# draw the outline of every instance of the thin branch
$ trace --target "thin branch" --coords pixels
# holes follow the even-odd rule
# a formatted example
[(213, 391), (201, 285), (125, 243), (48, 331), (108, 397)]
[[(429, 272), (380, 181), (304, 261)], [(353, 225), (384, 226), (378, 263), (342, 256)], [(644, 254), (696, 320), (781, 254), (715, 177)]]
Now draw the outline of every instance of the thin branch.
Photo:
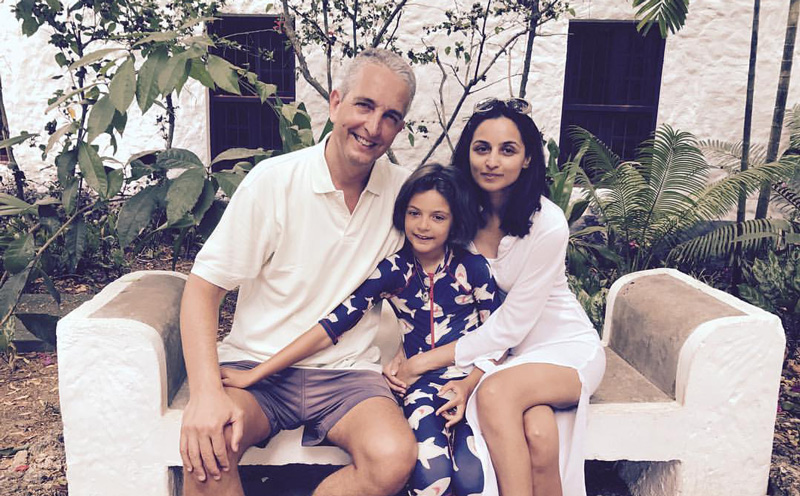
[(354, 0), (353, 14), (352, 16), (353, 38), (353, 53), (354, 55), (358, 53), (357, 34), (357, 27), (358, 5), (358, 0)]
[[(388, 29), (389, 26), (393, 20), (400, 12), (407, 2), (407, 0), (401, 0), (395, 7), (391, 13), (385, 20), (383, 24), (379, 29), (372, 41), (371, 46), (374, 48), (378, 47), (383, 36)], [(396, 32), (397, 27), (395, 27)], [(398, 19), (399, 22), (399, 16)]]
[(302, 51), (302, 46), (299, 41), (293, 26), (293, 18), (289, 11), (288, 0), (282, 0), (283, 9), (285, 21), (284, 24), (284, 29), (294, 51), (298, 61), (300, 71), (306, 81), (328, 102), (331, 94), (313, 77), (308, 68), (308, 64)]
[(331, 67), (332, 59), (332, 45), (329, 33), (330, 32), (328, 16), (329, 4), (329, 0), (322, 0), (323, 12), (323, 17), (324, 37), (326, 44), (326, 68), (327, 90), (329, 94), (332, 90), (333, 85), (332, 80), (332, 71)]

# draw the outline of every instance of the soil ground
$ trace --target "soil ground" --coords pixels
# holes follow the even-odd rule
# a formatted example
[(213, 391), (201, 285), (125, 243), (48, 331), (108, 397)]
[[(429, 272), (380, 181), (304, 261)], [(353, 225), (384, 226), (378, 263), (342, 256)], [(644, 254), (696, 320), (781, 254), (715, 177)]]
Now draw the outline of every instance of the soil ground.
[[(0, 495), (39, 496), (67, 496), (62, 430), (58, 396), (58, 367), (56, 353), (29, 353), (19, 355), (12, 368), (6, 359), (0, 360)], [(800, 353), (796, 353), (785, 361), (773, 448), (773, 456), (770, 474), (769, 494), (777, 496), (800, 496), (800, 368)], [(613, 475), (613, 464), (587, 464), (590, 496), (623, 496), (627, 494)], [(107, 281), (100, 281), (96, 284), (87, 280), (62, 279), (55, 282), (58, 288), (63, 293), (97, 292)], [(130, 270), (154, 269), (170, 269), (170, 259), (166, 256), (157, 258), (135, 260)], [(229, 328), (234, 305), (234, 298), (230, 294), (222, 308), (221, 335)], [(189, 262), (181, 261), (176, 269), (186, 273), (191, 266)], [(253, 473), (251, 479), (264, 480), (263, 474)]]

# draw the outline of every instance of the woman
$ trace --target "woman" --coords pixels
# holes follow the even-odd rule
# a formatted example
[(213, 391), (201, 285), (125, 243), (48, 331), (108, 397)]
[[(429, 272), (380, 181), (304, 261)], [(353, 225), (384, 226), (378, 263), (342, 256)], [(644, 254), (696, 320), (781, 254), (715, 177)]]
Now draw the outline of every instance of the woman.
[[(459, 405), (471, 393), (466, 415), (476, 435), (476, 443), (484, 469), (484, 495), (518, 496), (585, 495), (582, 448), (589, 397), (599, 384), (605, 369), (605, 357), (598, 335), (567, 284), (564, 261), (570, 232), (562, 211), (545, 197), (545, 165), (541, 135), (529, 115), (530, 105), (522, 99), (501, 100), (491, 99), (480, 102), (463, 130), (453, 156), (453, 165), (467, 173), (480, 199), (482, 220), (472, 247), (489, 260), (500, 289), (508, 294), (499, 309), (477, 330), (461, 338), (455, 346), (454, 361), (460, 367), (475, 365), (486, 372), (473, 393), (473, 384), (462, 381), (449, 382), (442, 390), (452, 389), (456, 396), (439, 411)], [(496, 367), (485, 359), (499, 360), (508, 351), (508, 358)]]

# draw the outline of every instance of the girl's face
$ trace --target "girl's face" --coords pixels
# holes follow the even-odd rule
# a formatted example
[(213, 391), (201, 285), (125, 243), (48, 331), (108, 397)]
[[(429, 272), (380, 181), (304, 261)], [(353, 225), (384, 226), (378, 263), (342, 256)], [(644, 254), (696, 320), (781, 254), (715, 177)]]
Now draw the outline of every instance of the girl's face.
[(481, 123), (476, 129), (470, 144), (470, 167), (472, 176), (479, 187), (491, 195), (495, 193), (504, 194), (518, 179), (522, 170), (530, 165), (530, 158), (526, 157), (524, 144), (519, 130), (513, 121), (505, 117), (491, 118)]
[(438, 257), (443, 256), (445, 244), (449, 236), (452, 220), (452, 214), (448, 202), (438, 191), (431, 189), (412, 196), (406, 209), (405, 218), (405, 234), (410, 243), (417, 258), (429, 260)]

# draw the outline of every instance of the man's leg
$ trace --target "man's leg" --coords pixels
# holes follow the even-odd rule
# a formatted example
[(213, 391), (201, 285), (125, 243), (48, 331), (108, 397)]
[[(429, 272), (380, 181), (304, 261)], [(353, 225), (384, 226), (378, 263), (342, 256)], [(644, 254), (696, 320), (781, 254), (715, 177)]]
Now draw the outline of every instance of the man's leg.
[(315, 489), (314, 496), (387, 496), (396, 494), (402, 488), (413, 469), (417, 458), (416, 442), (407, 421), (395, 403), (387, 397), (372, 397), (356, 405), (336, 423), (328, 433), (328, 439), (348, 452), (353, 457), (353, 463), (330, 475)]
[(239, 447), (239, 451), (235, 454), (231, 449), (231, 440), (232, 430), (229, 424), (224, 430), (230, 469), (226, 472), (220, 472), (220, 477), (218, 481), (211, 477), (207, 477), (205, 481), (201, 482), (195, 476), (184, 469), (183, 474), (184, 496), (212, 495), (217, 496), (242, 496), (243, 492), (237, 464), (246, 449), (269, 436), (271, 431), (268, 419), (252, 394), (242, 389), (225, 387), (225, 390), (229, 397), (243, 409), (243, 435)]

